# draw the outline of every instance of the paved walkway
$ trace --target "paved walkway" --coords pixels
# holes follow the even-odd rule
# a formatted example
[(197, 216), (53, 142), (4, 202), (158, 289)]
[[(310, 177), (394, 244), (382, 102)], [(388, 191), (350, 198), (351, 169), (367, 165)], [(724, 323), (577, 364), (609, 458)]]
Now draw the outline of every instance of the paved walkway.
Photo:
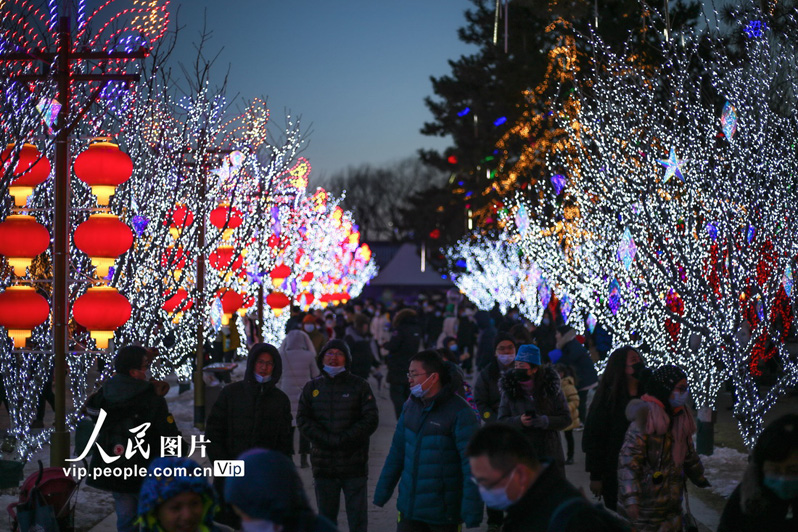
[[(392, 405), (388, 397), (388, 390), (384, 387), (377, 395), (380, 417), (380, 424), (371, 441), (369, 480), (369, 503), (373, 498), (373, 493), (393, 435), (395, 424)], [(396, 509), (396, 494), (383, 509), (369, 504), (369, 526), (372, 531), (387, 532), (394, 530), (397, 516)], [(568, 479), (579, 488), (589, 495), (589, 478), (584, 469), (584, 455), (580, 452), (582, 432), (575, 432), (576, 447), (575, 464), (567, 467), (566, 472)], [(691, 505), (693, 512), (702, 525), (702, 532), (707, 532), (716, 529), (719, 516), (716, 510), (705, 504), (697, 497), (691, 497)], [(309, 468), (299, 470), (312, 506), (316, 506), (311, 472)], [(111, 513), (108, 517), (92, 528), (90, 532), (115, 532), (115, 514)], [(342, 499), (338, 523), (340, 532), (349, 531)], [(486, 531), (487, 527), (484, 522), (479, 528), (472, 530)], [(376, 384), (372, 379), (371, 384), (376, 393)], [(294, 460), (298, 463), (298, 457)]]

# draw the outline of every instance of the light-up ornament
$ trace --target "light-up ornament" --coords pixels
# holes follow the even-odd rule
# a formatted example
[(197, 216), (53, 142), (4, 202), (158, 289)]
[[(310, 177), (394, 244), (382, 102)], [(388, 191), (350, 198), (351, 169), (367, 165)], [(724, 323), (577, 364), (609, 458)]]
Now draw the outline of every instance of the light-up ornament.
[(538, 292), (539, 298), (541, 302), (541, 307), (545, 308), (551, 300), (551, 293), (549, 287), (544, 279), (538, 287)]
[(137, 215), (132, 217), (130, 223), (136, 233), (136, 236), (141, 237), (148, 225), (149, 221), (146, 217)]
[(55, 123), (59, 112), (62, 106), (56, 99), (43, 97), (39, 101), (36, 106), (37, 111), (40, 113), (44, 122), (48, 127), (48, 131), (51, 135), (53, 132), (52, 127)]
[(619, 260), (623, 263), (625, 268), (629, 270), (634, 260), (636, 254), (637, 248), (636, 244), (635, 244), (630, 231), (628, 227), (624, 231), (617, 252)]
[(613, 315), (617, 314), (617, 313), (620, 308), (621, 304), (620, 289), (620, 285), (617, 279), (613, 278), (609, 285), (608, 294), (608, 298), (607, 303), (609, 308)]
[(711, 223), (707, 223), (706, 228), (708, 234), (713, 241), (717, 239), (718, 233), (718, 229), (716, 225), (714, 223), (710, 222)]
[(666, 170), (663, 182), (666, 183), (674, 176), (678, 177), (682, 182), (686, 182), (682, 170), (682, 166), (685, 161), (677, 158), (676, 152), (674, 147), (671, 147), (669, 157), (668, 159), (658, 159), (657, 162), (663, 166)]
[(551, 183), (554, 188), (556, 195), (560, 195), (560, 194), (564, 189), (567, 182), (567, 178), (561, 174), (554, 174), (550, 179)]
[(567, 324), (568, 323), (568, 319), (571, 313), (572, 309), (572, 303), (570, 299), (567, 294), (564, 294), (560, 301), (560, 306), (561, 314), (563, 318), (563, 322)]
[(221, 328), (223, 324), (223, 316), (224, 312), (222, 304), (220, 299), (217, 297), (212, 300), (209, 314), (209, 318), (211, 326), (214, 332), (218, 332)]
[(285, 294), (281, 292), (271, 292), (266, 298), (266, 302), (278, 318), (281, 315), (284, 309), (290, 305), (290, 298)]
[(270, 278), (271, 276), (273, 287), (278, 288), (282, 285), (286, 278), (290, 277), (291, 273), (290, 267), (285, 264), (280, 264), (273, 269), (270, 273)]
[(515, 215), (515, 219), (516, 225), (520, 234), (523, 235), (529, 230), (530, 222), (528, 212), (524, 204), (520, 203), (517, 210)]
[(754, 239), (756, 234), (756, 230), (754, 226), (753, 225), (749, 225), (747, 231), (747, 241), (750, 245), (752, 243)]
[(10, 286), (0, 293), (0, 325), (5, 327), (9, 335), (14, 340), (14, 347), (18, 349), (25, 347), (26, 339), (30, 336), (32, 329), (46, 321), (49, 316), (50, 309), (46, 299), (35, 291), (34, 287), (26, 286)]
[(786, 295), (791, 298), (794, 285), (793, 270), (792, 263), (788, 262), (783, 275), (782, 281)]
[(586, 323), (588, 330), (591, 334), (594, 332), (596, 324), (597, 324), (597, 320), (596, 316), (592, 313), (590, 313), (586, 319)]
[(108, 276), (110, 268), (118, 257), (129, 250), (133, 243), (134, 238), (131, 229), (112, 214), (103, 213), (92, 215), (77, 227), (73, 236), (76, 247), (88, 255), (96, 269), (98, 277), (102, 279)]
[(119, 149), (118, 145), (111, 142), (109, 138), (97, 138), (82, 152), (76, 157), (73, 167), (76, 176), (90, 186), (92, 192), (96, 197), (99, 205), (108, 205), (111, 196), (115, 193), (116, 187), (130, 179), (133, 171), (133, 164), (131, 158)]
[(722, 110), (721, 119), (721, 124), (724, 135), (728, 140), (731, 140), (736, 131), (738, 118), (736, 108), (728, 101), (726, 101)]

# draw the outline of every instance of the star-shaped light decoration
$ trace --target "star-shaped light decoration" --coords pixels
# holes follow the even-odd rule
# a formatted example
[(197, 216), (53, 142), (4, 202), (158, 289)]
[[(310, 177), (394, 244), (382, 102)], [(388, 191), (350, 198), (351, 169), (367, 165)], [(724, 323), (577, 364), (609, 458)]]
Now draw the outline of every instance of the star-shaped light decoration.
[(636, 255), (637, 247), (633, 240), (630, 230), (626, 227), (624, 231), (617, 252), (619, 260), (623, 263), (625, 268), (629, 270)]
[(731, 140), (736, 131), (738, 118), (736, 109), (730, 102), (726, 101), (723, 108), (721, 116), (721, 125), (724, 136), (729, 140)]
[(671, 147), (669, 157), (668, 159), (657, 160), (657, 162), (663, 166), (666, 170), (663, 182), (667, 183), (673, 176), (675, 176), (685, 183), (685, 179), (682, 170), (682, 166), (685, 161), (677, 158), (676, 152), (674, 147)]

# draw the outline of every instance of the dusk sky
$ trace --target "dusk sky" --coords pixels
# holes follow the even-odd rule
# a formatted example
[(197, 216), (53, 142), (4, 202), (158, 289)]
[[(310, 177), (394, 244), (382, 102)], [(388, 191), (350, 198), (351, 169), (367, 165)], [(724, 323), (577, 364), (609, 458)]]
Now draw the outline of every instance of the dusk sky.
[(206, 9), (208, 29), (213, 31), (208, 47), (208, 53), (221, 52), (215, 64), (214, 76), (219, 83), (230, 66), (228, 96), (239, 94), (239, 106), (255, 97), (267, 97), (273, 125), (282, 124), (286, 109), (294, 116), (301, 115), (304, 128), (312, 127), (308, 148), (303, 154), (311, 161), (313, 181), (347, 167), (365, 163), (382, 164), (414, 155), (419, 148), (444, 148), (447, 140), (422, 136), (419, 131), (424, 122), (432, 118), (422, 100), (433, 92), (429, 76), (441, 76), (450, 72), (447, 61), (475, 51), (457, 39), (457, 28), (465, 25), (464, 11), (473, 5), (467, 0), (225, 0), (173, 0), (170, 7), (173, 18), (182, 28), (174, 58), (189, 63), (194, 60), (193, 42), (197, 41)]

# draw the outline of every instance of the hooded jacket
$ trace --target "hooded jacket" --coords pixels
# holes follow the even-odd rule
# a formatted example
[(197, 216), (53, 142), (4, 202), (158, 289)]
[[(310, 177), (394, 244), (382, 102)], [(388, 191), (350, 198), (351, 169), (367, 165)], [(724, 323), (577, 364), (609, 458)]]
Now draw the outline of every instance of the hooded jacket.
[(576, 331), (572, 329), (562, 336), (556, 347), (562, 351), (562, 355), (558, 363), (570, 365), (576, 376), (576, 383), (577, 390), (585, 390), (598, 384), (598, 375), (593, 362), (584, 346), (576, 339)]
[(397, 507), (403, 519), (416, 520), (435, 525), (454, 525), (464, 521), (468, 529), (477, 526), (482, 518), (482, 502), (476, 485), (470, 480), (471, 472), (466, 450), (469, 440), (479, 427), (479, 422), (466, 401), (456, 395), (451, 385), (445, 385), (433, 399), (424, 401), (413, 396), (405, 403), (394, 434), (391, 446), (374, 493), (374, 503), (382, 508), (390, 499), (397, 484), (399, 488)]
[(486, 423), (498, 421), (498, 413), (501, 400), (501, 392), (499, 386), (499, 381), (502, 375), (498, 361), (495, 359), (479, 372), (474, 387), (474, 397), (482, 420)]
[[(277, 349), (269, 344), (262, 343), (254, 345), (248, 356), (244, 379), (225, 386), (212, 408), (206, 424), (206, 436), (210, 441), (208, 448), (210, 460), (227, 460), (234, 459), (243, 452), (256, 447), (275, 450), (289, 456), (293, 453), (291, 430), (292, 421), (290, 400), (284, 392), (277, 388), (283, 370), (282, 359)], [(258, 383), (255, 378), (255, 362), (264, 351), (272, 356), (274, 363), (271, 381)]]
[(350, 371), (354, 374), (362, 378), (367, 380), (370, 374), (372, 367), (378, 367), (379, 364), (374, 357), (371, 345), (371, 340), (367, 337), (363, 336), (357, 332), (353, 326), (348, 326), (346, 330), (344, 340), (349, 347), (352, 360)]
[[(369, 384), (349, 371), (352, 361), (347, 343), (341, 340), (331, 340), (322, 349), (317, 358), (317, 364), (321, 371), (320, 375), (306, 383), (300, 397), (297, 418), (297, 425), (302, 434), (313, 444), (311, 451), (311, 463), (314, 477), (327, 478), (355, 478), (368, 476), (369, 439), (378, 426), (378, 412), (376, 402)], [(338, 349), (346, 355), (346, 370), (332, 378), (323, 368), (323, 355), (332, 348)]]
[(386, 361), (388, 371), (386, 381), (391, 384), (397, 384), (406, 385), (410, 359), (419, 352), (421, 341), (421, 329), (415, 311), (404, 309), (395, 315), (394, 328), (391, 339), (384, 346), (388, 353)]
[(763, 473), (760, 466), (751, 461), (745, 472), (742, 480), (732, 493), (722, 513), (717, 532), (791, 532), (798, 529), (798, 499), (791, 500), (782, 500), (762, 484)]
[[(618, 512), (625, 517), (627, 506), (638, 505), (640, 518), (632, 524), (638, 532), (665, 532), (682, 530), (682, 503), (685, 475), (696, 485), (709, 485), (703, 475), (703, 467), (693, 444), (692, 435), (686, 436), (686, 453), (682, 464), (676, 464), (673, 454), (674, 438), (673, 423), (669, 418), (669, 410), (665, 412), (653, 412), (654, 408), (664, 411), (662, 404), (637, 399), (630, 401), (626, 411), (630, 422), (618, 460)], [(674, 415), (692, 416), (688, 409), (683, 409)], [(652, 422), (664, 415), (667, 423), (650, 423), (650, 416)], [(655, 472), (661, 473), (661, 481), (654, 481)]]
[[(101, 409), (107, 412), (101, 430), (92, 452), (90, 463), (91, 469), (109, 467), (147, 467), (161, 449), (161, 436), (180, 437), (180, 433), (163, 397), (157, 395), (151, 382), (137, 379), (125, 374), (116, 374), (106, 381), (97, 392), (88, 399), (86, 409), (89, 416), (97, 422)], [(120, 477), (101, 475), (94, 478), (88, 476), (87, 485), (100, 489), (114, 492), (137, 493), (144, 478), (138, 476), (132, 476), (126, 479)], [(149, 448), (149, 455), (146, 459), (141, 452), (135, 452), (129, 460), (125, 456), (129, 442), (133, 442), (137, 438), (129, 430), (145, 423), (151, 423), (145, 432), (142, 448)], [(101, 457), (97, 445), (101, 446), (106, 455), (114, 458), (113, 462), (108, 462)]]
[[(561, 389), (559, 375), (550, 365), (539, 366), (538, 372), (543, 372), (542, 379), (535, 385), (540, 387), (531, 398), (526, 394), (514, 372), (507, 372), (500, 381), (502, 395), (499, 410), (499, 421), (518, 428), (531, 442), (539, 457), (548, 457), (554, 460), (555, 464), (563, 475), (565, 458), (563, 451), (559, 432), (571, 424), (571, 416), (567, 401)], [(523, 426), (520, 416), (533, 409), (538, 416), (545, 416), (549, 419), (546, 428), (536, 428)]]
[(308, 334), (301, 330), (296, 329), (287, 333), (279, 349), (284, 367), (283, 375), (278, 383), (278, 387), (287, 394), (291, 402), (291, 412), (296, 416), (300, 394), (306, 383), (313, 378), (319, 375), (319, 371), (316, 359), (316, 350), (312, 341)]

